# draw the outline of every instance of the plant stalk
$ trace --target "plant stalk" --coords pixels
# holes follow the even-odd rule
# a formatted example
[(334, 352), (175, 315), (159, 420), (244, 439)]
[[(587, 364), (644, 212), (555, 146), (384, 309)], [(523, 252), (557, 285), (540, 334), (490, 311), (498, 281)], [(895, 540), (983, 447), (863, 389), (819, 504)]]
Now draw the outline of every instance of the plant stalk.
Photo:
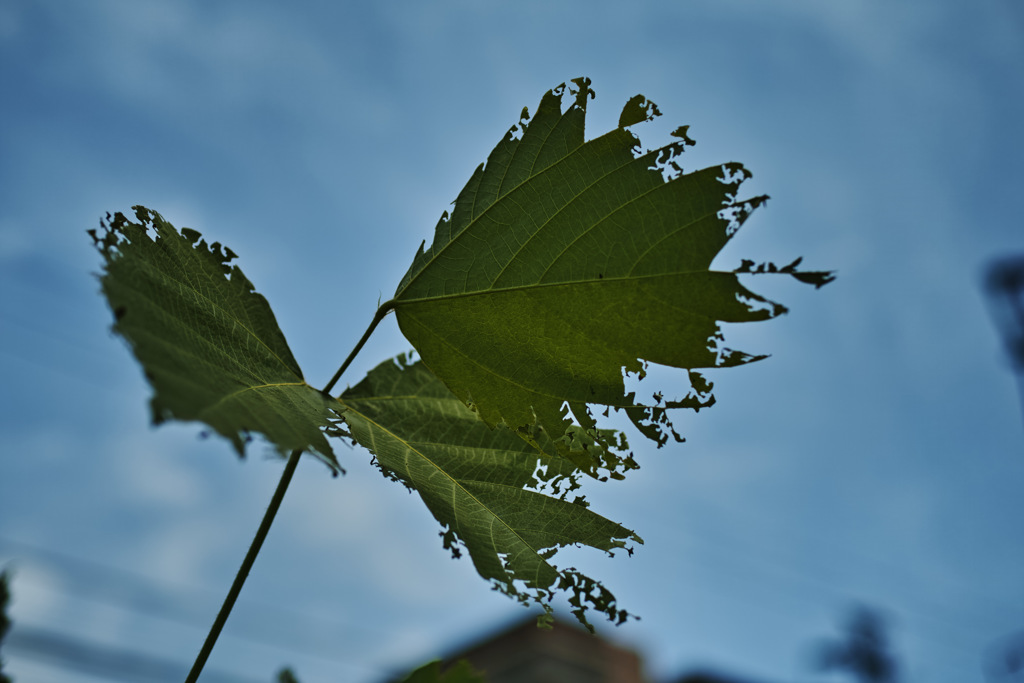
[[(230, 614), (273, 522), (295, 471), (303, 450), (299, 449), (292, 452), (266, 512), (249, 549), (237, 573), (230, 589), (185, 682), (196, 683)], [(394, 300), (389, 300), (378, 308), (369, 326), (341, 366), (322, 391), (328, 394), (365, 344), (378, 324), (395, 305)]]
[(292, 452), (266, 512), (249, 549), (238, 571), (231, 587), (186, 680), (186, 683), (196, 683), (238, 597), (259, 552), (283, 499), (303, 451), (299, 449)]

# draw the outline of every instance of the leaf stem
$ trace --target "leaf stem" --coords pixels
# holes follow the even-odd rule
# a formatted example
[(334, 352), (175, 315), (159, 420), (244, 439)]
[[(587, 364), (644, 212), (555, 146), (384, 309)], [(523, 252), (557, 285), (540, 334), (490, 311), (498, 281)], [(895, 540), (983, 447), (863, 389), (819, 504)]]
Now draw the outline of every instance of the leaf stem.
[(186, 683), (196, 683), (238, 597), (245, 581), (254, 563), (283, 499), (303, 451), (299, 449), (291, 453), (267, 510), (231, 587), (186, 680)]
[(348, 367), (369, 338), (376, 327), (391, 310), (396, 306), (397, 302), (393, 299), (380, 305), (377, 310), (369, 326), (341, 366), (321, 392), (328, 394), (333, 388), (339, 380), (343, 373)]

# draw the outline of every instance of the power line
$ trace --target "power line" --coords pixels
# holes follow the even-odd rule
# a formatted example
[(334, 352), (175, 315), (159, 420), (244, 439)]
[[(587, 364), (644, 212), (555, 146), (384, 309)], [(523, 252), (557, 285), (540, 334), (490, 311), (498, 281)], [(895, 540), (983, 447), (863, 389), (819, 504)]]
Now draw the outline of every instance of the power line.
[[(73, 598), (107, 605), (134, 613), (193, 628), (204, 633), (209, 627), (222, 596), (214, 591), (182, 587), (109, 565), (5, 537), (0, 537), (0, 549), (11, 551), (16, 561), (35, 561), (61, 568), (61, 576), (70, 580)], [(354, 664), (351, 657), (340, 651), (338, 645), (347, 641), (346, 635), (377, 630), (383, 640), (387, 633), (366, 624), (327, 619), (286, 607), (241, 599), (239, 605), (243, 610), (260, 614), (260, 618), (235, 619), (225, 637), (263, 646), (270, 646), (339, 663), (377, 671), (372, 667)]]
[[(127, 683), (176, 683), (184, 678), (189, 665), (124, 649), (106, 646), (46, 629), (36, 628), (18, 624), (5, 639), (5, 647), (18, 656), (60, 668), (99, 677), (111, 681), (123, 681)], [(212, 669), (204, 673), (204, 683), (266, 683), (270, 678), (270, 671), (266, 679), (254, 679)]]

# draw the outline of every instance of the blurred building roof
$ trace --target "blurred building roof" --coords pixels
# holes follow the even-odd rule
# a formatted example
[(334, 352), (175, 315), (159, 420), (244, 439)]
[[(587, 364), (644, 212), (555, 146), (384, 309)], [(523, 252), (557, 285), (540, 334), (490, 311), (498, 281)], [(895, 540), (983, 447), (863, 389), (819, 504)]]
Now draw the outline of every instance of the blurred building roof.
[(643, 671), (642, 659), (635, 651), (620, 646), (571, 624), (556, 621), (551, 629), (539, 629), (532, 617), (445, 659), (446, 665), (464, 659), (486, 674), (488, 683), (650, 683)]
[[(539, 629), (531, 618), (484, 638), (462, 650), (452, 654), (444, 660), (444, 668), (464, 659), (484, 674), (488, 683), (653, 683), (645, 673), (641, 656), (634, 650), (612, 642), (599, 635), (592, 635), (575, 624), (556, 620), (552, 629)], [(671, 683), (765, 683), (709, 670), (696, 670), (673, 679)]]

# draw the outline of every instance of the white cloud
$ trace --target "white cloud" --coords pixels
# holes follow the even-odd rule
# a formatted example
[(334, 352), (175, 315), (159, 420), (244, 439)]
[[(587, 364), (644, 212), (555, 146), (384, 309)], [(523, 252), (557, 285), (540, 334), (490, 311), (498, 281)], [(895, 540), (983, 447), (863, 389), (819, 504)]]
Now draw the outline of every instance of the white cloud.
[[(286, 108), (306, 118), (322, 108), (291, 91), (300, 86), (304, 93), (335, 93), (351, 81), (322, 42), (309, 39), (295, 13), (246, 7), (244, 11), (217, 12), (203, 5), (159, 0), (142, 4), (108, 0), (81, 7), (65, 21), (91, 26), (94, 30), (87, 32), (90, 41), (100, 40), (100, 48), (82, 51), (83, 62), (51, 77), (66, 79), (78, 78), (83, 71), (101, 81), (109, 91), (127, 104), (145, 103), (150, 108), (188, 120), (190, 112), (211, 107), (224, 107), (241, 112), (259, 105), (275, 109)], [(323, 85), (312, 92), (306, 87), (314, 81)]]
[(176, 457), (175, 445), (166, 438), (169, 434), (155, 435), (151, 431), (120, 437), (106, 447), (114, 456), (113, 468), (120, 480), (119, 489), (124, 492), (125, 503), (134, 507), (155, 507), (174, 512), (181, 512), (196, 506), (209, 499), (208, 484), (190, 464)]
[(14, 622), (21, 621), (31, 624), (51, 622), (62, 616), (64, 605), (62, 594), (67, 591), (59, 572), (51, 571), (43, 562), (32, 562), (28, 564), (14, 561), (4, 566), (11, 570), (9, 587), (11, 592), (10, 616)]

